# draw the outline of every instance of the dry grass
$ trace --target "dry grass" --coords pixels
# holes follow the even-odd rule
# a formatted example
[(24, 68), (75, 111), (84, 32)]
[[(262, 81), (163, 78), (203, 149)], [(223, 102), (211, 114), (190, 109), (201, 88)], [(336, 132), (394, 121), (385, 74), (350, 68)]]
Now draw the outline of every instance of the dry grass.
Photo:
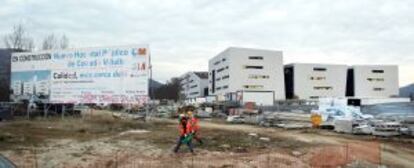
[(85, 118), (76, 118), (68, 117), (62, 120), (61, 118), (38, 118), (30, 120), (22, 119), (16, 119), (15, 121), (4, 123), (0, 126), (0, 150), (11, 149), (15, 147), (40, 146), (45, 144), (47, 139), (72, 139), (80, 141), (85, 141), (98, 138), (112, 136), (124, 131), (134, 129), (146, 129), (153, 128), (154, 123), (145, 123), (137, 121), (116, 119), (105, 115), (97, 115), (97, 116)]
[[(113, 155), (123, 151), (133, 160), (161, 162), (158, 157), (166, 159), (175, 160), (175, 155), (171, 156), (171, 149), (175, 144), (178, 137), (177, 120), (154, 120), (150, 122), (116, 119), (109, 112), (83, 118), (74, 118), (68, 117), (63, 120), (59, 117), (54, 117), (46, 119), (38, 118), (30, 120), (18, 119), (10, 122), (0, 123), (0, 151), (7, 151), (8, 155), (18, 159), (23, 154), (19, 154), (20, 149), (35, 148), (38, 152), (39, 164), (48, 167), (57, 167), (53, 164), (48, 164), (51, 157), (56, 164), (77, 162), (94, 163), (104, 163), (113, 159)], [(229, 157), (235, 160), (230, 164), (247, 164), (240, 161), (249, 161), (249, 164), (256, 165), (260, 162), (267, 163), (269, 159), (283, 159), (275, 162), (279, 163), (290, 159), (289, 164), (299, 164), (306, 163), (307, 157), (311, 157), (311, 150), (316, 147), (323, 147), (328, 144), (335, 145), (340, 145), (344, 143), (355, 143), (361, 141), (373, 140), (371, 136), (357, 136), (337, 134), (331, 132), (311, 129), (287, 131), (282, 129), (266, 128), (242, 125), (229, 125), (218, 121), (208, 122), (202, 121), (201, 136), (204, 140), (204, 145), (196, 145), (196, 152), (200, 154), (194, 157), (207, 165), (213, 160), (220, 162), (222, 158)], [(389, 148), (382, 150), (392, 156), (404, 156), (411, 157), (413, 153), (412, 148), (400, 149), (387, 147)], [(145, 133), (121, 134), (123, 132), (131, 130), (145, 130), (150, 132)], [(413, 146), (405, 144), (392, 145), (401, 148)], [(183, 157), (182, 162), (186, 164), (192, 157)], [(300, 156), (293, 156), (292, 151), (301, 152)], [(270, 141), (259, 140), (260, 137), (269, 137)], [(257, 136), (249, 136), (251, 132), (257, 133)], [(183, 146), (183, 150), (185, 153), (187, 147)], [(25, 159), (20, 163), (27, 163)]]

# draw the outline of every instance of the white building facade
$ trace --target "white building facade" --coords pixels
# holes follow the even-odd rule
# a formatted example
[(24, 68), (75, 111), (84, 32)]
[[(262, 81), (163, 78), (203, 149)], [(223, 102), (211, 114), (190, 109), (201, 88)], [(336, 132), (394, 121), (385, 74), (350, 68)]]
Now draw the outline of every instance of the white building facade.
[(209, 71), (208, 80), (209, 78), (208, 90), (210, 95), (216, 95), (218, 100), (221, 101), (232, 99), (233, 95), (238, 92), (242, 92), (273, 93), (273, 100), (284, 100), (285, 97), (283, 66), (283, 55), (281, 51), (254, 49), (230, 47), (211, 59), (209, 61)]
[(329, 97), (335, 97), (344, 98), (346, 95), (347, 65), (323, 64), (297, 63), (286, 65), (284, 69), (285, 75), (286, 98), (290, 99), (294, 99), (317, 100), (318, 98)]
[(204, 97), (208, 95), (208, 72), (190, 72), (186, 73), (180, 77), (181, 81), (181, 98), (185, 100), (195, 100), (195, 99), (200, 97)]
[(399, 94), (399, 74), (397, 65), (356, 65), (348, 68), (347, 92), (347, 96), (351, 97), (366, 98), (378, 98), (397, 97)]

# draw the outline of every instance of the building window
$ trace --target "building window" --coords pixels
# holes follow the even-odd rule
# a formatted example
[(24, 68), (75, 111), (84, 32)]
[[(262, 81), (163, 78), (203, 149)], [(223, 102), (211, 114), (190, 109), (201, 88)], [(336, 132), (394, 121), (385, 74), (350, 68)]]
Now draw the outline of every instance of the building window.
[(386, 89), (384, 88), (373, 88), (374, 91), (384, 91)]
[(384, 70), (372, 70), (372, 73), (384, 73)]
[(219, 72), (220, 72), (224, 70), (226, 68), (221, 68), (216, 71)]
[(268, 75), (259, 75), (251, 74), (251, 76), (250, 74), (248, 78), (251, 79), (268, 79), (271, 77)]
[(318, 67), (314, 67), (313, 70), (316, 71), (326, 71), (327, 69), (326, 68)]
[(310, 96), (310, 99), (318, 99), (320, 97), (318, 96)]
[(229, 77), (229, 75), (226, 75), (221, 78), (222, 79), (228, 79)]
[(199, 94), (199, 92), (191, 92), (190, 95), (195, 95)]
[(217, 65), (221, 62), (219, 61), (217, 61), (213, 64), (216, 65)]
[(225, 69), (229, 69), (229, 65), (228, 67), (227, 65)]
[(380, 82), (384, 81), (384, 78), (367, 78), (367, 80), (371, 82), (375, 81)]
[(243, 68), (248, 69), (263, 69), (263, 66), (251, 66), (247, 65)]
[(228, 88), (228, 85), (226, 85), (221, 88), (226, 89)]
[(216, 81), (220, 81), (222, 79), (220, 78), (216, 78)]
[(194, 85), (190, 86), (190, 88), (194, 88), (198, 86), (199, 85)]
[(312, 77), (314, 76), (310, 77), (310, 80), (326, 80), (326, 77), (318, 76), (320, 77)]
[(264, 86), (262, 85), (244, 85), (242, 86), (246, 89), (263, 89)]
[(221, 87), (217, 87), (216, 89), (217, 91), (221, 90)]
[(226, 60), (226, 58), (224, 58), (223, 57), (222, 62), (225, 62)]
[(316, 86), (315, 85), (314, 90), (332, 90), (333, 88), (334, 87), (326, 86)]
[(263, 57), (261, 56), (249, 56), (249, 59), (254, 60), (263, 60)]

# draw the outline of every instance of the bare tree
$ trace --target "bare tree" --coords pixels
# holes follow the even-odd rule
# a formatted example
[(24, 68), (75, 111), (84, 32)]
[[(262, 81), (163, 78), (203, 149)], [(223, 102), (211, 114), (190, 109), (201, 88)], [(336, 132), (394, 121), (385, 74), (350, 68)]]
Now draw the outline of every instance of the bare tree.
[(64, 33), (60, 40), (60, 49), (67, 49), (69, 45), (69, 40), (65, 34)]
[(53, 34), (49, 34), (49, 35), (45, 37), (42, 44), (42, 48), (43, 50), (60, 49), (64, 49), (68, 48), (69, 44), (69, 39), (65, 36), (67, 35), (62, 35), (62, 37), (60, 39)]
[(32, 38), (28, 36), (26, 30), (24, 26), (20, 23), (21, 24), (14, 25), (13, 30), (14, 31), (9, 34), (5, 35), (3, 40), (7, 48), (9, 48), (19, 50), (32, 50), (34, 47), (34, 43)]
[(42, 45), (42, 49), (44, 50), (48, 50), (57, 48), (57, 41), (54, 34), (49, 34), (51, 35), (47, 35), (44, 39)]

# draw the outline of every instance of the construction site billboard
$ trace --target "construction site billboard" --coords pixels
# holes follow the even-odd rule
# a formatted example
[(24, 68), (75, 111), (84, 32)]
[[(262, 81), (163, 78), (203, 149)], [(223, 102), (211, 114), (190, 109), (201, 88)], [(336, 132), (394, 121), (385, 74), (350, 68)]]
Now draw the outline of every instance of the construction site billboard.
[(44, 99), (51, 103), (80, 103), (84, 104), (88, 103), (107, 104), (113, 103), (120, 104), (142, 104), (148, 101), (149, 57), (149, 45), (135, 45), (133, 46), (108, 47), (40, 51), (38, 52), (13, 53), (11, 63), (11, 87), (12, 93), (11, 98), (17, 101), (23, 99)]

